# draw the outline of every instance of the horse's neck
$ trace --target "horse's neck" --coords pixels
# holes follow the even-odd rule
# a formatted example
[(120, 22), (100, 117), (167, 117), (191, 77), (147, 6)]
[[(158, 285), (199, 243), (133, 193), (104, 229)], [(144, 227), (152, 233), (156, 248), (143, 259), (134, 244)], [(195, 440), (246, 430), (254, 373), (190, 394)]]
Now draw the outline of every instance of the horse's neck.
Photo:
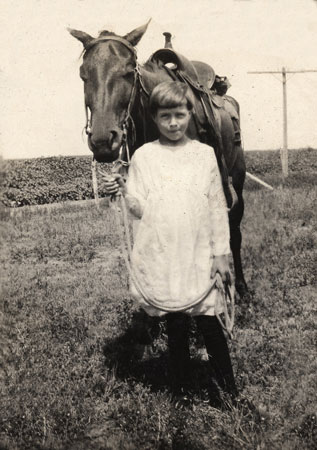
[(140, 75), (144, 86), (148, 93), (151, 93), (155, 86), (162, 82), (171, 80), (171, 79), (167, 72), (162, 68), (157, 68), (157, 70), (151, 70), (147, 69), (146, 65), (142, 66), (140, 66)]
[(135, 125), (136, 135), (136, 140), (133, 151), (145, 143), (154, 140), (158, 138), (158, 132), (153, 122), (149, 118), (150, 113), (149, 110), (149, 96), (156, 85), (164, 81), (167, 81), (171, 79), (164, 69), (158, 69), (157, 71), (147, 70), (146, 67), (140, 66), (140, 70), (141, 86), (134, 105), (132, 113), (132, 117)]

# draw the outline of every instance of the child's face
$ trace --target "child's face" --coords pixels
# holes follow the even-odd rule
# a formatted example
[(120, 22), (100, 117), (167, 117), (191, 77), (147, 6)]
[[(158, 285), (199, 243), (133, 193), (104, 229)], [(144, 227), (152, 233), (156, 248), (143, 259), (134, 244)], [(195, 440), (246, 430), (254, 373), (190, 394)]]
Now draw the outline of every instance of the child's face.
[(159, 130), (161, 136), (165, 141), (169, 143), (174, 144), (183, 139), (185, 135), (191, 116), (191, 112), (188, 110), (187, 105), (181, 105), (174, 108), (159, 108), (154, 119), (155, 122)]

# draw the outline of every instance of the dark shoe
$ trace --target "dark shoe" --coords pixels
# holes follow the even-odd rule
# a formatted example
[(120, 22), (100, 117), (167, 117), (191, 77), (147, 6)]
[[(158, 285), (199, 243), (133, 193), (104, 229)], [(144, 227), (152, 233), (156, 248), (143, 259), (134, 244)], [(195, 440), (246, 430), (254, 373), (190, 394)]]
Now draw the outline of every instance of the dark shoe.
[(176, 390), (173, 391), (172, 397), (174, 405), (176, 409), (184, 409), (190, 407), (192, 404), (192, 397), (190, 393), (181, 387), (180, 389)]
[(210, 385), (208, 389), (209, 405), (212, 407), (216, 409), (222, 410), (223, 408), (223, 397), (221, 391), (220, 391), (215, 383), (212, 383), (211, 386)]
[(213, 408), (216, 409), (221, 410), (221, 411), (225, 409), (224, 404), (224, 403), (220, 397), (210, 397), (209, 401), (209, 405)]

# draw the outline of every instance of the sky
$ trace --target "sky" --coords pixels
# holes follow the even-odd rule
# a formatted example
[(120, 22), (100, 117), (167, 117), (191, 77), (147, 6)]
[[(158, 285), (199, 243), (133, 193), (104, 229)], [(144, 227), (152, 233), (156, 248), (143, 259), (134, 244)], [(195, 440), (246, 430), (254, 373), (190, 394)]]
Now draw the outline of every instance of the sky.
[[(2, 44), (0, 66), (0, 85), (3, 108), (0, 117), (0, 147), (3, 158), (20, 158), (91, 154), (81, 132), (85, 123), (83, 85), (79, 77), (80, 55), (83, 45), (67, 33), (67, 27), (83, 30), (94, 36), (104, 28), (122, 36), (152, 18), (147, 31), (138, 45), (138, 58), (142, 63), (156, 50), (164, 45), (163, 31), (172, 32), (174, 48), (189, 59), (202, 60), (212, 65), (218, 75), (227, 75), (232, 85), (228, 93), (239, 101), (241, 110), (241, 125), (245, 150), (279, 149), (283, 144), (282, 103), (281, 75), (251, 75), (249, 71), (280, 71), (284, 65), (289, 71), (317, 69), (317, 2), (313, 0), (29, 0), (0, 0), (1, 19), (0, 36)], [(288, 115), (288, 148), (317, 147), (317, 72), (288, 75), (287, 87)]]

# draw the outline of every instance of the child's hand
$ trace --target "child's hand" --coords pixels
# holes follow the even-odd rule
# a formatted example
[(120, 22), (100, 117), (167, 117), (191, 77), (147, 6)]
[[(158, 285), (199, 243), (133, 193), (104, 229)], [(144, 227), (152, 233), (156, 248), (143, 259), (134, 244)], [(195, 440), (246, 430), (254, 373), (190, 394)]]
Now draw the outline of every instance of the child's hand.
[(122, 175), (118, 174), (115, 174), (111, 175), (102, 175), (102, 178), (104, 182), (105, 187), (105, 191), (107, 195), (116, 195), (119, 191), (120, 187), (123, 194), (125, 194), (125, 184)]
[(231, 285), (231, 278), (229, 266), (228, 255), (218, 255), (220, 256), (215, 256), (214, 259), (212, 267), (210, 276), (213, 278), (215, 277), (217, 273), (219, 273), (224, 284), (228, 284)]

